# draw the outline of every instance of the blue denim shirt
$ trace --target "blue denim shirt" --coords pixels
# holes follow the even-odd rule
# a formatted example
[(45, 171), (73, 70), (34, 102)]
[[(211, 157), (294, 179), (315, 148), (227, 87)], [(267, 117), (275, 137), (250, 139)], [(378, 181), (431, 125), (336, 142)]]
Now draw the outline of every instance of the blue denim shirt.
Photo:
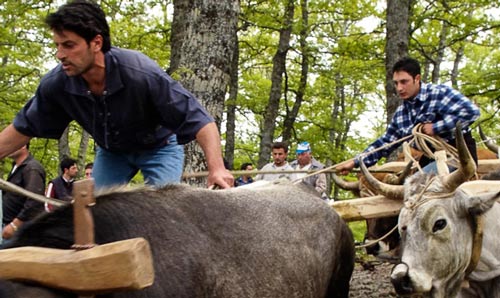
[(200, 128), (214, 120), (191, 93), (174, 80), (152, 60), (143, 54), (130, 50), (113, 48), (105, 54), (106, 80), (103, 96), (93, 96), (82, 76), (67, 77), (60, 64), (43, 77), (34, 95), (14, 118), (14, 127), (23, 134), (34, 137), (59, 138), (69, 123), (74, 120), (92, 135), (98, 145), (110, 151), (129, 152), (160, 147), (165, 144), (168, 136), (176, 133), (179, 144), (183, 144), (193, 140)]

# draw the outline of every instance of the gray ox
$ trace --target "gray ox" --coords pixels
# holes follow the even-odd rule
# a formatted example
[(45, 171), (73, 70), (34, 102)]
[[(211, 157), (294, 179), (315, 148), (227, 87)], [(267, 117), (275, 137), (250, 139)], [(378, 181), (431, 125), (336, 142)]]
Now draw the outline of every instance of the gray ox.
[[(402, 252), (401, 263), (395, 266), (391, 275), (391, 280), (398, 294), (406, 296), (416, 295), (435, 298), (472, 297), (491, 298), (500, 297), (500, 244), (497, 233), (500, 229), (500, 205), (495, 202), (500, 196), (500, 191), (478, 195), (472, 195), (457, 187), (475, 174), (475, 165), (466, 148), (461, 134), (457, 138), (460, 161), (460, 168), (450, 174), (439, 176), (424, 174), (417, 174), (407, 180), (404, 188), (378, 183), (374, 178), (369, 180), (377, 185), (385, 195), (404, 197), (404, 204), (399, 217), (399, 230), (402, 236)], [(480, 214), (484, 222), (484, 235), (481, 254), (476, 267), (473, 257), (473, 240), (476, 235), (475, 221)], [(475, 242), (480, 248), (482, 243)], [(461, 287), (466, 284), (470, 286)]]
[[(279, 185), (268, 185), (256, 190), (240, 188), (216, 191), (189, 187), (184, 185), (169, 186), (159, 190), (143, 189), (110, 193), (97, 197), (97, 204), (93, 209), (96, 243), (103, 243), (144, 236), (150, 243), (155, 264), (155, 281), (153, 286), (140, 291), (112, 293), (102, 297), (166, 298), (171, 297), (181, 298), (210, 297), (226, 298), (231, 297), (292, 298), (348, 297), (349, 284), (354, 264), (354, 251), (352, 234), (344, 222), (330, 207), (303, 186)], [(42, 246), (69, 249), (73, 241), (72, 211), (70, 207), (63, 207), (50, 214), (43, 215), (18, 231), (18, 238), (8, 247), (27, 246)], [(15, 282), (3, 281), (0, 285), (0, 297), (34, 297), (32, 293), (37, 293), (35, 297), (74, 297), (74, 294), (58, 292), (40, 287), (32, 287)]]

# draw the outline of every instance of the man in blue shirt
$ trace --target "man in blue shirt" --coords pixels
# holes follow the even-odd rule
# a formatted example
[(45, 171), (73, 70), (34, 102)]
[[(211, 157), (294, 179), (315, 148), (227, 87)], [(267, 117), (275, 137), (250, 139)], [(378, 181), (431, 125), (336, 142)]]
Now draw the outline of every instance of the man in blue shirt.
[[(396, 111), (384, 135), (379, 138), (365, 149), (364, 152), (369, 152), (411, 134), (414, 127), (419, 123), (423, 124), (423, 133), (432, 136), (439, 136), (455, 147), (454, 132), (457, 122), (461, 122), (466, 143), (473, 158), (477, 162), (476, 144), (471, 135), (470, 125), (479, 117), (481, 111), (469, 99), (457, 91), (445, 85), (428, 84), (421, 82), (420, 64), (417, 60), (410, 58), (404, 58), (395, 63), (393, 70), (393, 81), (399, 95), (403, 102)], [(381, 158), (387, 156), (401, 144), (396, 144), (365, 156), (363, 161), (368, 167), (374, 164)], [(358, 158), (337, 166), (337, 170), (343, 174), (347, 173), (352, 169), (359, 166)], [(432, 161), (422, 156), (421, 166), (425, 166)]]
[(220, 144), (220, 136), (213, 119), (192, 95), (163, 71), (154, 61), (139, 52), (111, 47), (109, 27), (102, 9), (94, 1), (76, 0), (60, 7), (57, 12), (48, 15), (45, 22), (52, 31), (59, 64), (43, 77), (35, 94), (15, 117), (14, 122), (0, 133), (0, 159), (20, 148), (33, 137), (59, 138), (69, 123), (74, 119), (90, 134), (98, 145), (93, 170), (96, 188), (125, 184), (140, 170), (147, 184), (159, 186), (180, 181), (184, 158), (182, 145), (196, 139), (205, 153), (209, 173), (208, 184), (227, 188), (233, 185), (233, 177), (224, 167)]

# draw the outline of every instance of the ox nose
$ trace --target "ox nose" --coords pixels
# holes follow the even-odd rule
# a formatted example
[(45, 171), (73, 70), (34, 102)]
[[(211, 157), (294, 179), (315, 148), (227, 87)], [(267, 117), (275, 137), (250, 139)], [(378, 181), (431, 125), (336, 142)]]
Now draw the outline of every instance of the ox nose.
[(391, 273), (391, 282), (395, 290), (398, 295), (410, 295), (415, 291), (412, 283), (408, 273), (408, 267), (405, 263), (401, 263), (394, 266)]

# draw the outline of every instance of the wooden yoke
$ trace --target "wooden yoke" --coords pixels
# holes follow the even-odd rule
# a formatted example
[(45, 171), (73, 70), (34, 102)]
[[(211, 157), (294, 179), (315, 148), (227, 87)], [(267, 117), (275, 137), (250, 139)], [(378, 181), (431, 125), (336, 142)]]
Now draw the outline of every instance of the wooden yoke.
[(93, 217), (90, 209), (96, 202), (93, 194), (94, 190), (94, 179), (86, 179), (84, 180), (76, 181), (73, 185), (73, 197), (74, 201), (73, 205), (74, 219), (74, 244), (72, 248), (79, 250), (91, 248), (95, 246), (94, 225)]

